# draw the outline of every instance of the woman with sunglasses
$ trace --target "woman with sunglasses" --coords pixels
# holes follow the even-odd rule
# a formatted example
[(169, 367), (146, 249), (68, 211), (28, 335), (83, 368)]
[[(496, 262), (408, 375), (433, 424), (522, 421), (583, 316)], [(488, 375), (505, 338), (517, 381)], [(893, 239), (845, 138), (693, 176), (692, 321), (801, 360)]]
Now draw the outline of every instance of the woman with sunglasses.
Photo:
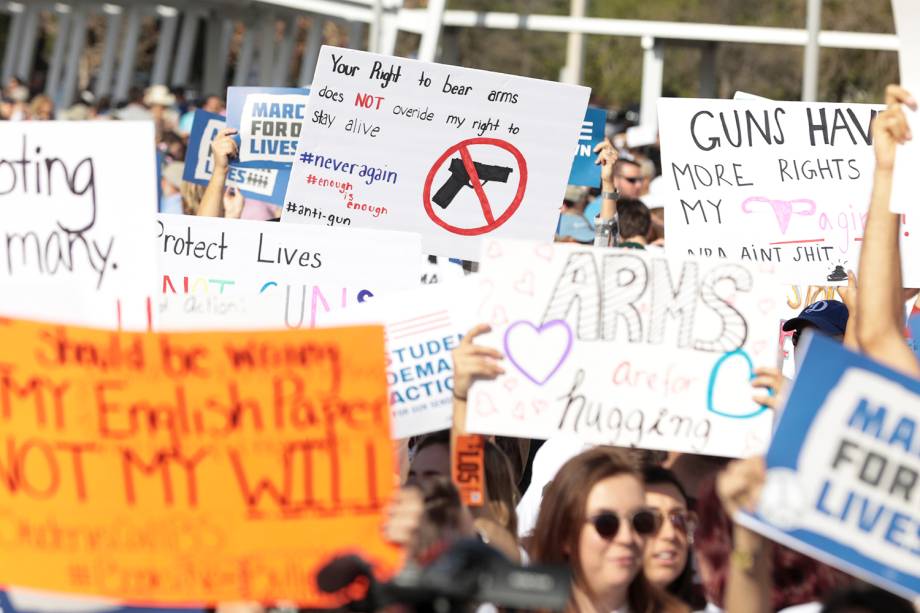
[(694, 571), (691, 554), (691, 548), (696, 522), (695, 516), (689, 508), (689, 501), (684, 489), (673, 472), (660, 466), (647, 466), (643, 471), (645, 482), (645, 502), (647, 507), (659, 516), (659, 529), (653, 536), (649, 537), (645, 552), (644, 573), (652, 585), (667, 591), (694, 609), (701, 609), (707, 606), (701, 590), (694, 587)]
[(569, 563), (573, 575), (571, 613), (682, 613), (690, 610), (672, 596), (650, 584), (643, 572), (643, 559), (647, 540), (659, 528), (659, 516), (646, 507), (642, 476), (624, 453), (609, 447), (597, 447), (579, 454), (565, 463), (545, 490), (531, 545), (532, 558), (539, 563)]

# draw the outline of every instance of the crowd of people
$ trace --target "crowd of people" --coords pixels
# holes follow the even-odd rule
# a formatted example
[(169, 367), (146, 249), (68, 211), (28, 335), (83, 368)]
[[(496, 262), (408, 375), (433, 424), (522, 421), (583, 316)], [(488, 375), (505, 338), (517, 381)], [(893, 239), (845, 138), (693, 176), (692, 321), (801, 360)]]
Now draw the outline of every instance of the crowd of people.
[[(480, 539), (517, 564), (562, 564), (572, 571), (570, 610), (582, 613), (661, 613), (699, 611), (738, 613), (796, 612), (855, 613), (895, 613), (915, 611), (913, 604), (770, 540), (731, 520), (739, 510), (756, 508), (766, 473), (763, 457), (735, 461), (705, 456), (586, 445), (575, 438), (559, 437), (545, 442), (492, 436), (484, 446), (485, 501), (481, 506), (465, 507), (451, 479), (452, 450), (465, 432), (466, 397), (475, 381), (492, 379), (504, 372), (502, 353), (476, 342), (490, 328), (483, 324), (469, 331), (453, 354), (453, 428), (398, 443), (402, 487), (393, 502), (383, 529), (387, 538), (406, 547), (410, 565), (423, 565), (452, 542), (467, 538)], [(911, 137), (902, 107), (917, 108), (912, 96), (893, 85), (886, 92), (888, 108), (874, 119), (875, 176), (858, 273), (852, 274), (842, 302), (833, 301), (820, 310), (804, 308), (801, 316), (786, 323), (796, 347), (805, 328), (826, 334), (897, 370), (920, 378), (920, 365), (905, 340), (898, 237), (899, 217), (888, 210), (896, 148)], [(182, 93), (159, 86), (133, 91), (127, 104), (116, 106), (85, 94), (76, 106), (58, 113), (47, 95), (32, 96), (22, 81), (13, 77), (3, 88), (0, 119), (13, 121), (61, 119), (150, 120), (156, 125), (157, 147), (163, 155), (160, 210), (167, 213), (278, 220), (279, 208), (247, 198), (226, 183), (229, 165), (238, 152), (233, 129), (223, 129), (211, 143), (215, 171), (207, 187), (182, 181), (192, 111), (197, 108), (221, 115), (225, 101), (216, 95), (189, 102)], [(656, 196), (657, 146), (627, 149), (620, 134), (612, 134), (596, 150), (602, 181), (599, 191), (570, 186), (566, 192), (555, 239), (595, 245), (599, 230), (615, 219), (616, 244), (627, 249), (664, 248), (664, 208)], [(752, 397), (780, 412), (788, 382), (775, 368), (761, 368), (752, 382)]]

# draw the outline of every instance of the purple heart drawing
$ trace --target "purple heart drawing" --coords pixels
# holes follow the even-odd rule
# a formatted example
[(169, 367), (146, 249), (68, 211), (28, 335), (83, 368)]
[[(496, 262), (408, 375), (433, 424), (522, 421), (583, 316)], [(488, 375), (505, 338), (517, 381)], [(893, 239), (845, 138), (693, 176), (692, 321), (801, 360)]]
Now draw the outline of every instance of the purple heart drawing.
[(573, 338), (572, 330), (564, 320), (553, 320), (545, 323), (538, 327), (525, 319), (513, 323), (506, 330), (504, 337), (504, 345), (505, 353), (511, 362), (524, 376), (540, 387), (551, 379), (566, 360), (572, 348)]

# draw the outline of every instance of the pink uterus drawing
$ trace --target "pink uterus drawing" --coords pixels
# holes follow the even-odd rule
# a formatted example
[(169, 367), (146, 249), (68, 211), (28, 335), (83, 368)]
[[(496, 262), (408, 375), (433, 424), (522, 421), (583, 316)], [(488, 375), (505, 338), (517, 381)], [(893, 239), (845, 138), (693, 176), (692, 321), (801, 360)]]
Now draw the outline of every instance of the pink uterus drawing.
[(780, 200), (776, 200), (758, 196), (748, 198), (743, 201), (741, 207), (743, 212), (749, 214), (754, 212), (749, 208), (749, 204), (754, 203), (765, 203), (771, 206), (782, 234), (785, 235), (791, 221), (793, 215), (810, 216), (815, 214), (817, 207), (815, 201), (808, 199)]

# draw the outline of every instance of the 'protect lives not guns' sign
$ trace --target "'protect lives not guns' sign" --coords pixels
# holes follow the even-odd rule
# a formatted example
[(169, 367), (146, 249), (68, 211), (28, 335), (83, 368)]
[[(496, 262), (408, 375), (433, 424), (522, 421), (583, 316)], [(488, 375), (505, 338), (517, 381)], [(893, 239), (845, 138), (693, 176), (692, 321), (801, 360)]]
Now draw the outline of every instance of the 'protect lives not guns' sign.
[(283, 221), (417, 232), (423, 236), (423, 250), (429, 254), (477, 260), (483, 235), (549, 241), (553, 235), (590, 93), (588, 88), (334, 48), (322, 48), (284, 206)]

